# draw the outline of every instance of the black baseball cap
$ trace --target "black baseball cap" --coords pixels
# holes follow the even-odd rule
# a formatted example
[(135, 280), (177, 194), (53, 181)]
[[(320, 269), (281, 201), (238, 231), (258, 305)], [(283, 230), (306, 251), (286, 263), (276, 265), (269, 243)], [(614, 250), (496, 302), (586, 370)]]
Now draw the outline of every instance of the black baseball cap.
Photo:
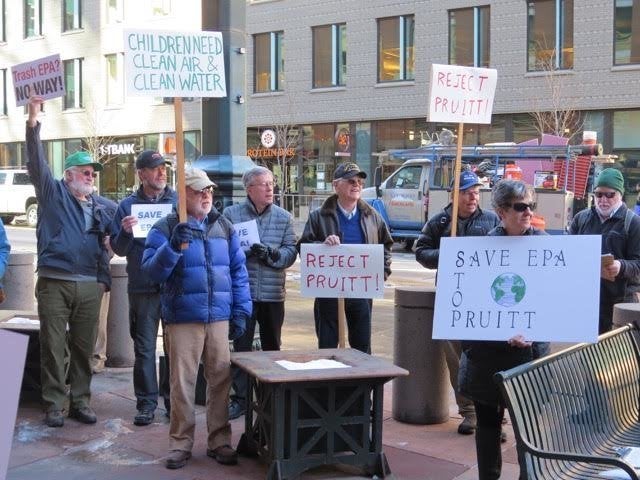
[(140, 153), (136, 160), (135, 166), (137, 170), (144, 168), (154, 168), (160, 165), (168, 163), (160, 153), (154, 150), (145, 150)]
[(368, 176), (365, 172), (361, 171), (358, 165), (354, 163), (348, 163), (343, 163), (338, 165), (334, 172), (333, 180), (340, 179), (349, 179), (358, 176), (364, 179)]

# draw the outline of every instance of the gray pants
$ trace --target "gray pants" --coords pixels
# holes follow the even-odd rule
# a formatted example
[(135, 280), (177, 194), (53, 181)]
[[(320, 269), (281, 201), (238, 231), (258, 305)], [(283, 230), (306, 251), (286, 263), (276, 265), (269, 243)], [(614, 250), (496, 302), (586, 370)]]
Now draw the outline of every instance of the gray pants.
[(449, 340), (443, 342), (446, 362), (449, 372), (451, 386), (454, 389), (456, 402), (459, 414), (463, 416), (467, 414), (475, 412), (473, 401), (459, 394), (458, 379), (459, 364), (462, 351), (461, 342), (459, 341)]

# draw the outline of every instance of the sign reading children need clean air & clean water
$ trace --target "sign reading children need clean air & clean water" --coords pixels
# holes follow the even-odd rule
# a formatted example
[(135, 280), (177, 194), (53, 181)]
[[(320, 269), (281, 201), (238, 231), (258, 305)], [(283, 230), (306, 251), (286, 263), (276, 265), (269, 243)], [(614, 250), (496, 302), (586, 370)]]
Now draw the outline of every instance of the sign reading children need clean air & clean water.
[(600, 278), (601, 238), (595, 235), (575, 236), (537, 236), (444, 238), (440, 246), (433, 331), (433, 339), (482, 340), (506, 340), (520, 333), (529, 341), (593, 342), (597, 341)]
[(124, 30), (125, 71), (127, 95), (139, 95), (169, 97), (226, 97), (226, 90), (222, 34), (218, 32), (186, 32), (139, 30)]

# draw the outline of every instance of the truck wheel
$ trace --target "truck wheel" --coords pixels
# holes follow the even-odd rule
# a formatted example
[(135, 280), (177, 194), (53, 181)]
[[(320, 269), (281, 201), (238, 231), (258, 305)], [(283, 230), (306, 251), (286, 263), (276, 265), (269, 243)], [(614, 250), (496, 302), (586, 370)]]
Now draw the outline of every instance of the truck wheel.
[(33, 204), (29, 205), (26, 211), (26, 218), (28, 226), (33, 227), (37, 226), (38, 213), (38, 209), (37, 204)]
[(407, 251), (411, 251), (414, 244), (415, 239), (411, 238), (409, 239), (405, 239), (404, 246), (405, 250)]
[(15, 217), (12, 215), (8, 216), (1, 216), (3, 224), (9, 224), (13, 221)]

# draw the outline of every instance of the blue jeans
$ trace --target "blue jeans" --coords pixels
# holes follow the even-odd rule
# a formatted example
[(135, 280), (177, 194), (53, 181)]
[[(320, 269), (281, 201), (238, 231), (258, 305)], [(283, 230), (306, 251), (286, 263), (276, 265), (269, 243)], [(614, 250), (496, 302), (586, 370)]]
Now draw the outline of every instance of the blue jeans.
[(156, 346), (159, 322), (161, 314), (160, 293), (129, 293), (129, 308), (130, 334), (134, 342), (134, 350), (135, 358), (133, 372), (134, 391), (137, 400), (136, 405), (137, 410), (145, 409), (156, 410), (158, 398), (158, 382), (156, 368)]
[[(345, 313), (348, 330), (348, 337), (349, 345), (353, 348), (369, 354), (371, 353), (371, 321), (372, 299), (345, 299)], [(337, 298), (316, 298), (314, 304), (314, 313), (315, 325), (319, 348), (336, 348), (338, 344), (338, 314), (337, 310), (338, 302)]]

